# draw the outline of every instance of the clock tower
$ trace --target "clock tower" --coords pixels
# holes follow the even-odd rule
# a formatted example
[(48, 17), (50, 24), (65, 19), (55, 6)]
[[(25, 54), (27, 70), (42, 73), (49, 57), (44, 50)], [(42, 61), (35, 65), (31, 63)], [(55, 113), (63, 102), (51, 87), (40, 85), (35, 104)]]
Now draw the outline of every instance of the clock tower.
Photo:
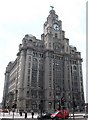
[(63, 21), (59, 20), (58, 16), (55, 12), (55, 9), (54, 11), (52, 6), (50, 7), (53, 9), (51, 9), (49, 13), (50, 13), (47, 18), (47, 20), (44, 24), (44, 40), (46, 49), (54, 50), (54, 43), (56, 40), (60, 40), (62, 35), (62, 22)]
[[(42, 35), (42, 39), (44, 42), (45, 50), (44, 54), (45, 58), (45, 64), (44, 81), (44, 89), (45, 93), (44, 91), (45, 101), (45, 110), (48, 111), (52, 112), (58, 105), (56, 104), (58, 104), (58, 100), (56, 100), (55, 96), (56, 97), (60, 96), (58, 95), (56, 96), (55, 94), (59, 94), (61, 93), (57, 93), (59, 90), (60, 92), (60, 87), (62, 83), (57, 82), (59, 83), (57, 84), (56, 76), (55, 75), (55, 71), (56, 67), (55, 69), (56, 59), (53, 57), (57, 56), (59, 57), (62, 51), (63, 42), (62, 38), (63, 40), (62, 36), (64, 36), (64, 32), (62, 30), (62, 24), (61, 20), (59, 20), (58, 16), (55, 12), (55, 9), (54, 11), (52, 6), (50, 7), (53, 9), (51, 9), (47, 18), (47, 20), (44, 24), (44, 33)], [(63, 73), (61, 73), (62, 78), (63, 77)], [(53, 101), (57, 101), (57, 102), (55, 105), (55, 102)], [(56, 89), (57, 89), (57, 92), (55, 93)], [(62, 81), (61, 81), (59, 82), (64, 82)], [(56, 98), (58, 99), (60, 98)], [(62, 63), (61, 64), (62, 66)]]

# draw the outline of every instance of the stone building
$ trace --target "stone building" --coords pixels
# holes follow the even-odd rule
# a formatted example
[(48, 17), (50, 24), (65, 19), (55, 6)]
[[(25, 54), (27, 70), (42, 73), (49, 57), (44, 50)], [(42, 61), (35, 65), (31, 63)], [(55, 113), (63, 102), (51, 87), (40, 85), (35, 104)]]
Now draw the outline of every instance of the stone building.
[(41, 40), (37, 39), (34, 35), (26, 34), (24, 38), (22, 40), (22, 44), (19, 45), (19, 51), (18, 51), (16, 60), (13, 62), (9, 62), (8, 66), (6, 68), (5, 76), (5, 80), (3, 96), (3, 106), (9, 106), (10, 109), (14, 103), (15, 105), (16, 103), (16, 108), (19, 110), (28, 110), (28, 111), (32, 110), (37, 111), (39, 110), (41, 105), (42, 105), (43, 112), (44, 111), (53, 111), (58, 108), (58, 106), (60, 103), (61, 98), (64, 97), (67, 108), (71, 109), (73, 104), (73, 99), (75, 104), (75, 109), (79, 108), (83, 109), (84, 101), (83, 81), (82, 70), (82, 61), (81, 54), (77, 49), (76, 47), (69, 45), (69, 39), (65, 37), (65, 31), (62, 30), (62, 21), (58, 19), (58, 15), (55, 12), (55, 10), (51, 9), (48, 16), (46, 21), (44, 24), (44, 30), (42, 35), (41, 36)]

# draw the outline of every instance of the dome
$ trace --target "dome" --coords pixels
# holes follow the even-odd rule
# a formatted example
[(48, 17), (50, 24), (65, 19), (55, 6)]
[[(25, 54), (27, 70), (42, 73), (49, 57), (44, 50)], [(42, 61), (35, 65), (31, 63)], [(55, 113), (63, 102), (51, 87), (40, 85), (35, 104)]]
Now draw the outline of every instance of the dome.
[(35, 37), (31, 34), (28, 34), (30, 38), (31, 37)]
[(31, 34), (26, 34), (25, 37), (35, 37)]

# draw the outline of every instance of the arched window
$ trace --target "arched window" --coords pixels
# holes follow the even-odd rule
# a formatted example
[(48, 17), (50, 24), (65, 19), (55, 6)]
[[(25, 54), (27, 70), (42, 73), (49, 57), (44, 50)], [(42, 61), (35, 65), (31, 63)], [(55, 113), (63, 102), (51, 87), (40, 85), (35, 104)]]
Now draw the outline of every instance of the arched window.
[(77, 69), (75, 65), (73, 68), (75, 71)]
[(57, 38), (57, 33), (55, 33), (55, 38)]

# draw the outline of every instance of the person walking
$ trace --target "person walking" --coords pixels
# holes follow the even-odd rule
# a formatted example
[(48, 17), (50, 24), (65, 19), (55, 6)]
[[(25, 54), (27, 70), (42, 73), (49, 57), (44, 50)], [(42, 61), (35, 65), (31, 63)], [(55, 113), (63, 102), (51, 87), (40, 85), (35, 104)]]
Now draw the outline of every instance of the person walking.
[(25, 120), (27, 117), (27, 111), (25, 111)]
[(21, 117), (22, 115), (22, 111), (20, 109), (19, 113)]
[(33, 119), (34, 114), (33, 109), (31, 112), (32, 117)]

